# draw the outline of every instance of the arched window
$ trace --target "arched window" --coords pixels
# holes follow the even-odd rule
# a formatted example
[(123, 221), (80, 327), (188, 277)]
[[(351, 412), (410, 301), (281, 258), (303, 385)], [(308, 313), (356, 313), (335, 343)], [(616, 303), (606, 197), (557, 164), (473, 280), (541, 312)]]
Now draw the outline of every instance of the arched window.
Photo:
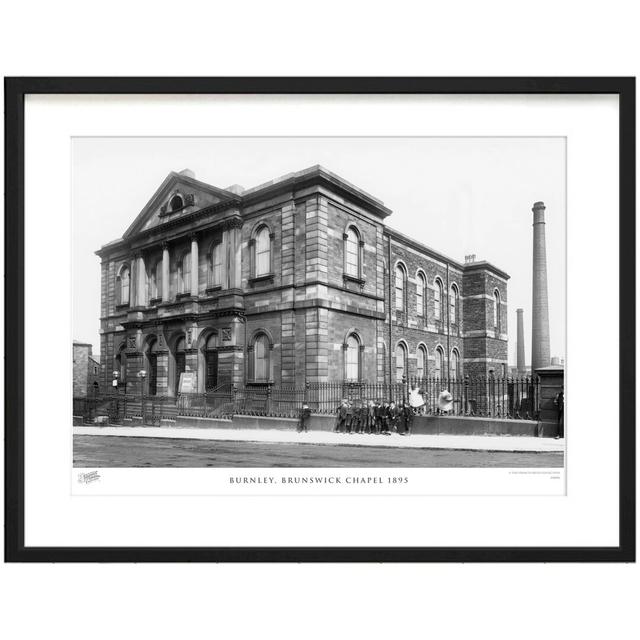
[(426, 349), (423, 345), (419, 345), (417, 351), (416, 374), (419, 379), (427, 378), (427, 353)]
[(500, 293), (496, 288), (493, 295), (493, 322), (496, 332), (500, 332)]
[(400, 263), (396, 266), (395, 275), (395, 306), (396, 310), (403, 311), (405, 310), (405, 288), (406, 272), (403, 265)]
[(426, 278), (422, 272), (418, 272), (416, 280), (416, 312), (418, 316), (425, 316), (426, 285)]
[(396, 382), (402, 382), (403, 378), (407, 373), (407, 351), (405, 346), (401, 341), (396, 347), (396, 360), (395, 364), (396, 368)]
[(222, 286), (222, 281), (223, 251), (223, 246), (222, 242), (218, 242), (212, 247), (211, 257), (210, 286)]
[(442, 347), (438, 346), (435, 351), (435, 369), (434, 373), (435, 377), (439, 379), (442, 378), (443, 369), (444, 363), (444, 353)]
[(354, 227), (350, 226), (347, 230), (344, 236), (345, 274), (357, 278), (361, 277), (360, 243), (360, 237), (357, 231)]
[(434, 301), (434, 317), (436, 321), (440, 321), (442, 318), (442, 307), (443, 287), (442, 282), (439, 278), (435, 280)]
[(183, 208), (184, 204), (184, 202), (181, 196), (177, 194), (176, 195), (172, 197), (170, 201), (170, 205), (171, 211), (177, 211)]
[(270, 344), (267, 334), (261, 333), (255, 337), (253, 345), (253, 379), (256, 381), (260, 381), (265, 382), (270, 380)]
[(130, 272), (128, 266), (123, 266), (116, 280), (116, 304), (121, 305), (130, 304)]
[(458, 350), (455, 348), (451, 350), (450, 359), (450, 379), (456, 381), (459, 377), (459, 364), (460, 358)]
[(356, 381), (361, 379), (361, 365), (360, 358), (361, 346), (360, 341), (356, 334), (352, 333), (347, 337), (344, 347), (345, 352), (344, 369), (344, 379)]
[(271, 272), (271, 239), (269, 230), (266, 226), (262, 226), (258, 231), (255, 237), (254, 250), (254, 259), (255, 271), (254, 276), (258, 277), (272, 273)]
[(189, 293), (191, 289), (191, 252), (186, 252), (181, 261), (179, 271), (179, 283), (178, 291), (180, 294)]
[(457, 314), (458, 312), (458, 288), (454, 283), (450, 288), (449, 304), (450, 314), (450, 324), (457, 324), (458, 320)]

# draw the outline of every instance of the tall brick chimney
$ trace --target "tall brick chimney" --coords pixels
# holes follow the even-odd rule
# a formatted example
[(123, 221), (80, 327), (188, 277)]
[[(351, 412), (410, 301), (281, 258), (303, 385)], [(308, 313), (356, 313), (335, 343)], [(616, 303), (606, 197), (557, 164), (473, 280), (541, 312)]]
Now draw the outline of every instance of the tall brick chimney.
[(536, 202), (533, 206), (533, 279), (532, 314), (532, 341), (531, 362), (532, 372), (539, 368), (550, 366), (550, 348), (549, 325), (547, 281), (546, 247), (545, 232), (545, 221), (544, 217), (545, 207), (543, 202)]
[(525, 311), (521, 308), (517, 308), (517, 338), (516, 343), (517, 355), (516, 353), (517, 360), (516, 362), (518, 375), (524, 374), (526, 369), (525, 359), (524, 326), (523, 315)]

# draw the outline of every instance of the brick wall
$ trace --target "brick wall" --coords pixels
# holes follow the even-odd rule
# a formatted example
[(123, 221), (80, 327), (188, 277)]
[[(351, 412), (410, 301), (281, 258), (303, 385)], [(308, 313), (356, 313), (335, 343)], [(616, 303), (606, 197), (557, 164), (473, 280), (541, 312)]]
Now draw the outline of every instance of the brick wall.
[[(498, 376), (507, 373), (507, 337), (508, 333), (507, 322), (507, 282), (485, 269), (472, 267), (464, 274), (462, 293), (464, 300), (465, 316), (464, 361), (465, 371), (472, 376), (488, 376), (491, 370)], [(496, 326), (494, 315), (494, 293), (497, 289), (500, 295), (499, 316), (499, 325)]]

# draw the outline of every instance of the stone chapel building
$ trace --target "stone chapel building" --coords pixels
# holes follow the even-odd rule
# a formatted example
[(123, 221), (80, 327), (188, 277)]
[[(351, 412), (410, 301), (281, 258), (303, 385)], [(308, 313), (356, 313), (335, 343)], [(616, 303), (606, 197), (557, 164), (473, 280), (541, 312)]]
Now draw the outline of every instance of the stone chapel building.
[(110, 389), (114, 376), (127, 392), (163, 396), (177, 396), (181, 372), (191, 372), (200, 393), (229, 383), (303, 385), (305, 381), (365, 381), (377, 383), (401, 380), (403, 376), (453, 378), (507, 373), (507, 273), (486, 262), (457, 262), (390, 228), (385, 221), (392, 212), (381, 201), (322, 167), (315, 166), (246, 190), (236, 185), (223, 190), (200, 181), (189, 171), (171, 172), (121, 238), (107, 244), (96, 252), (101, 260), (101, 388)]

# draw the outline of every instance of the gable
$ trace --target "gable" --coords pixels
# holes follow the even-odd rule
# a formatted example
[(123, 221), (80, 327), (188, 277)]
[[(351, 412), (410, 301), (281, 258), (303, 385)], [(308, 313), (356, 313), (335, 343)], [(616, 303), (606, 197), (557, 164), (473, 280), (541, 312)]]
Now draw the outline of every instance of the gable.
[(127, 238), (154, 227), (190, 214), (204, 208), (236, 197), (233, 193), (214, 187), (182, 173), (171, 172), (166, 178), (124, 234), (122, 238)]

